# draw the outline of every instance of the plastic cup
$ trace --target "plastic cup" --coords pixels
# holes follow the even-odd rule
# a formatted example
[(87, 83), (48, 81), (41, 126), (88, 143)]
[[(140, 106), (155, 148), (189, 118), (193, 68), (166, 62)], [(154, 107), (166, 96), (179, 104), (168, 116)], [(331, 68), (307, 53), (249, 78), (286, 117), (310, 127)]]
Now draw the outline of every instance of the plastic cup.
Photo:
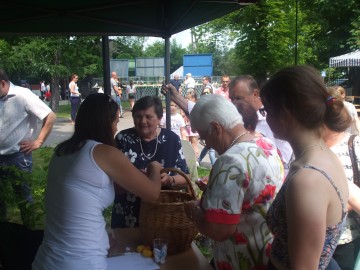
[(153, 247), (154, 261), (159, 264), (164, 264), (167, 254), (167, 245), (168, 243), (166, 239), (160, 238), (158, 238), (153, 240)]

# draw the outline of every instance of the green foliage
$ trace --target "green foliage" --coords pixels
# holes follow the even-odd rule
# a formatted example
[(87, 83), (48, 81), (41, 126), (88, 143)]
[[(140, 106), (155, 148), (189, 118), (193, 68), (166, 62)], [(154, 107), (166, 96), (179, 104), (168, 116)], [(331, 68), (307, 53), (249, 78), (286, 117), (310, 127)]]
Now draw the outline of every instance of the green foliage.
[[(18, 204), (25, 204), (25, 220), (32, 229), (36, 229), (43, 228), (44, 224), (45, 210), (44, 194), (47, 181), (46, 182), (49, 162), (53, 153), (53, 148), (45, 147), (33, 152), (33, 171), (31, 174), (22, 171), (15, 167), (6, 167), (7, 172), (4, 174), (4, 168), (1, 168), (2, 182), (1, 180), (0, 196), (1, 200), (5, 202), (8, 208), (8, 220), (17, 223), (22, 223), (20, 216), (20, 212), (18, 208)], [(12, 183), (20, 184), (22, 183), (26, 183), (31, 187), (33, 199), (33, 203), (31, 204), (25, 202), (19, 196), (15, 195), (12, 185)], [(24, 178), (24, 181), (19, 180)]]
[(227, 74), (233, 75), (240, 74), (252, 74), (260, 84), (270, 75), (282, 67), (295, 64), (296, 49), (297, 47), (297, 64), (310, 64), (321, 70), (328, 66), (329, 57), (348, 52), (359, 47), (360, 33), (359, 29), (360, 23), (360, 12), (358, 1), (354, 0), (315, 0), (306, 0), (302, 1), (296, 0), (289, 1), (271, 0), (259, 0), (256, 4), (248, 6), (223, 17), (192, 29), (195, 42), (194, 46), (189, 46), (189, 50), (197, 53), (212, 52), (214, 60), (214, 75)]
[[(139, 39), (139, 37), (128, 37), (126, 40), (125, 37), (119, 37), (115, 39), (113, 49), (112, 55), (118, 59), (134, 59), (137, 57), (165, 57), (165, 41), (157, 41), (151, 44), (144, 48), (144, 41)], [(172, 40), (170, 47), (170, 57), (171, 61), (170, 66), (170, 72), (174, 71), (182, 65), (183, 59), (183, 55), (186, 54), (187, 50), (181, 47), (181, 44), (177, 43), (176, 40)], [(127, 47), (132, 40), (133, 47)]]
[(5, 167), (0, 167), (0, 173), (1, 177), (0, 186), (0, 195), (1, 201), (5, 202), (9, 206), (16, 206), (19, 202), (23, 202), (23, 199), (16, 195), (13, 189), (13, 185), (19, 186), (24, 183), (29, 185), (31, 182), (31, 174), (27, 172), (23, 171), (19, 169), (15, 166), (7, 166)]
[(198, 172), (199, 178), (206, 177), (204, 176), (209, 176), (210, 174), (210, 169), (202, 167), (198, 167)]
[(33, 152), (34, 165), (33, 169), (32, 178), (32, 190), (34, 202), (33, 225), (34, 228), (43, 228), (45, 219), (45, 190), (47, 182), (47, 177), (49, 164), (52, 156), (54, 152), (54, 149), (50, 147), (43, 147)]
[(52, 88), (52, 98), (50, 104), (51, 109), (56, 112), (58, 108), (59, 98), (60, 93), (59, 88), (60, 80), (69, 78), (72, 73), (76, 73), (81, 77), (93, 76), (98, 77), (102, 71), (101, 44), (100, 37), (80, 37), (58, 36), (43, 37), (39, 36), (34, 36), (30, 37), (13, 37), (0, 39), (0, 63), (9, 63), (4, 67), (11, 76), (11, 79), (17, 81), (24, 78), (24, 75), (46, 80), (51, 82)]
[(143, 49), (148, 38), (146, 37), (124, 36), (117, 36), (119, 37), (115, 37), (111, 44), (110, 50), (111, 50), (110, 56), (114, 59), (134, 59), (137, 57), (143, 57)]
[(352, 25), (352, 29), (350, 30), (351, 36), (348, 43), (351, 48), (351, 49), (355, 50), (360, 48), (360, 10), (356, 10), (357, 14), (359, 14), (357, 18), (354, 18), (354, 19), (351, 24)]

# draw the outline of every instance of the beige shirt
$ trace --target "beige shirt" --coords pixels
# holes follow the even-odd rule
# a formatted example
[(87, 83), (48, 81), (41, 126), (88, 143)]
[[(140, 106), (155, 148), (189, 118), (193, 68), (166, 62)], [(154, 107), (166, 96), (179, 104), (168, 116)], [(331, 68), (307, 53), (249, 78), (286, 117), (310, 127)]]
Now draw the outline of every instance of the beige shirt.
[(43, 120), (52, 110), (30, 90), (26, 88), (20, 87), (10, 83), (10, 88), (8, 94), (0, 100), (0, 155), (9, 155), (20, 151), (19, 143), (25, 140), (32, 140), (37, 130), (37, 120)]

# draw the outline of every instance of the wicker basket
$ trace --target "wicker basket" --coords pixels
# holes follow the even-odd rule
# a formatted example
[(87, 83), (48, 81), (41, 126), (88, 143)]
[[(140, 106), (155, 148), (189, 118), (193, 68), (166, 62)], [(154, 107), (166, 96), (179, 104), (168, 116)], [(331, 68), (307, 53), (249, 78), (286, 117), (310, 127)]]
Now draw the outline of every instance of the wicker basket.
[(190, 247), (193, 240), (197, 234), (197, 230), (194, 224), (186, 215), (184, 209), (184, 202), (195, 200), (195, 195), (194, 190), (188, 177), (182, 172), (173, 168), (162, 169), (162, 172), (174, 172), (183, 176), (187, 180), (189, 193), (171, 190), (161, 190), (158, 202), (142, 202), (139, 222), (144, 244), (151, 246), (154, 238), (164, 238), (168, 240), (168, 254), (176, 254), (185, 251)]

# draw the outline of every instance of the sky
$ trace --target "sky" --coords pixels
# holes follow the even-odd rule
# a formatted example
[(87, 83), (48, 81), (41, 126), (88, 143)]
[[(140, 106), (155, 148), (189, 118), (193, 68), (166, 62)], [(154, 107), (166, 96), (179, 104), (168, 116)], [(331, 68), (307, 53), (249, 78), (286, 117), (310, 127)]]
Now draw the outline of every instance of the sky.
[[(190, 29), (188, 29), (178, 33), (171, 36), (171, 40), (175, 38), (179, 44), (181, 44), (183, 48), (186, 48), (191, 42), (191, 38)], [(164, 40), (161, 38), (150, 37), (147, 43), (150, 44), (158, 40)]]

